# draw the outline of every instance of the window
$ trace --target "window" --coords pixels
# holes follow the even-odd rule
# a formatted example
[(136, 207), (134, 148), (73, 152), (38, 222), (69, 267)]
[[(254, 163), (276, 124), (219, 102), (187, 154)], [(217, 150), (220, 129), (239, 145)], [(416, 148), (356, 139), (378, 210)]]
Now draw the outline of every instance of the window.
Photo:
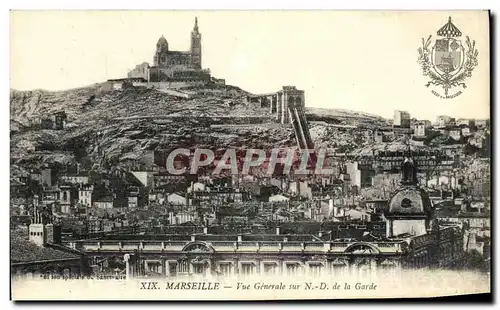
[(189, 272), (189, 268), (188, 263), (187, 261), (182, 261), (179, 265), (179, 272)]
[(250, 275), (254, 273), (254, 269), (255, 267), (254, 263), (242, 263), (241, 266), (241, 270), (242, 274), (246, 275)]
[(220, 266), (220, 271), (222, 275), (230, 275), (232, 271), (232, 264), (230, 263), (220, 263), (219, 268)]
[(160, 265), (160, 263), (156, 262), (151, 262), (147, 264), (148, 269), (150, 272), (159, 273)]
[(408, 198), (404, 198), (401, 203), (401, 206), (404, 208), (410, 208), (412, 205), (412, 201), (409, 199)]
[(195, 274), (204, 274), (205, 270), (205, 264), (200, 263), (197, 263), (193, 264), (193, 270)]
[(263, 266), (263, 270), (265, 274), (275, 274), (277, 269), (277, 264), (275, 263), (264, 263)]
[(298, 272), (299, 268), (299, 267), (298, 263), (289, 263), (287, 264), (286, 265), (286, 274), (289, 275), (294, 275)]
[(311, 263), (309, 264), (310, 274), (314, 276), (319, 276), (321, 275), (322, 265), (321, 263)]
[(175, 262), (170, 262), (169, 265), (169, 275), (172, 276), (176, 276), (177, 272), (177, 263)]

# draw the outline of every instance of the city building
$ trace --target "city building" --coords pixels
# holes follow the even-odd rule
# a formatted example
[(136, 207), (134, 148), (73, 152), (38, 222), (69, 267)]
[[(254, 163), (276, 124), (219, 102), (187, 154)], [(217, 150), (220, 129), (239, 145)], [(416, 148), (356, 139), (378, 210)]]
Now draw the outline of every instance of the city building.
[(78, 185), (85, 185), (89, 184), (89, 176), (86, 174), (82, 173), (78, 174), (77, 173), (73, 174), (67, 174), (60, 177), (62, 178), (60, 178), (63, 183), (68, 183)]
[(111, 256), (122, 257), (125, 253), (129, 254), (129, 273), (136, 276), (179, 277), (193, 275), (209, 276), (220, 275), (224, 276), (237, 275), (241, 276), (261, 274), (284, 274), (292, 276), (305, 275), (341, 275), (398, 271), (405, 268), (439, 267), (452, 266), (460, 261), (463, 255), (463, 230), (457, 224), (440, 225), (434, 217), (431, 202), (425, 190), (419, 187), (416, 176), (417, 170), (411, 159), (407, 159), (402, 166), (402, 183), (400, 188), (393, 193), (383, 213), (386, 224), (386, 232), (383, 236), (366, 233), (362, 237), (346, 239), (337, 239), (333, 230), (330, 234), (282, 234), (279, 225), (274, 235), (252, 234), (209, 234), (207, 229), (201, 234), (164, 236), (160, 239), (136, 240), (121, 239), (81, 240), (70, 242), (70, 246), (84, 252), (95, 259)]
[(354, 185), (360, 188), (371, 186), (372, 182), (372, 179), (374, 175), (374, 171), (373, 170), (357, 161), (353, 161), (355, 162), (350, 162), (346, 164), (346, 171), (349, 176), (349, 179), (352, 185)]
[(456, 122), (456, 126), (465, 127), (467, 127), (472, 128), (475, 124), (474, 120), (472, 119), (458, 119)]
[(475, 120), (475, 125), (476, 127), (481, 129), (484, 128), (488, 128), (486, 127), (490, 126), (490, 120), (488, 119), (482, 119), (480, 120)]
[(457, 129), (453, 129), (449, 131), (449, 136), (452, 140), (456, 141), (460, 141), (462, 137), (462, 132), (458, 127)]
[(89, 208), (92, 206), (92, 198), (94, 187), (91, 185), (84, 185), (78, 189), (78, 203)]
[(410, 120), (411, 120), (409, 112), (396, 110), (395, 112), (394, 110), (393, 126), (395, 127), (410, 128)]
[(426, 137), (427, 135), (427, 133), (428, 127), (427, 127), (423, 124), (416, 124), (414, 127), (414, 136), (420, 138)]
[(115, 200), (113, 196), (105, 196), (95, 199), (93, 202), (94, 207), (100, 209), (111, 209), (115, 206), (114, 205)]
[(441, 128), (454, 125), (455, 119), (451, 117), (443, 115), (441, 115), (436, 118), (435, 127), (440, 128)]

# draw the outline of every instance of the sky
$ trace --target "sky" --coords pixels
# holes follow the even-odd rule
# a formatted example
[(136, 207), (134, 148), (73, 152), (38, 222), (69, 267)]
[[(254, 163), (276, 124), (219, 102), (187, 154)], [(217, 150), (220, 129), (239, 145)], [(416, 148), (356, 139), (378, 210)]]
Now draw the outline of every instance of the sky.
[[(12, 11), (11, 16), (11, 61), (10, 76), (11, 88), (22, 90), (42, 89), (60, 90), (84, 86), (114, 78), (124, 77), (136, 65), (145, 61), (152, 63), (156, 43), (161, 35), (165, 36), (171, 50), (188, 50), (190, 35), (196, 16), (202, 36), (203, 68), (210, 68), (213, 76), (253, 93), (264, 93), (276, 91), (286, 84), (305, 90), (307, 107), (355, 110), (391, 118), (396, 110), (408, 111), (413, 117), (434, 121), (439, 114), (462, 118), (489, 118), (489, 24), (487, 11), (433, 11), (410, 12), (384, 11)], [(437, 30), (447, 22), (449, 15), (463, 35), (459, 38), (465, 47), (465, 35), (475, 40), (478, 53), (478, 65), (465, 82), (467, 87), (460, 96), (450, 99), (437, 98), (425, 85), (429, 79), (423, 75), (417, 60), (422, 37), (435, 39)]]

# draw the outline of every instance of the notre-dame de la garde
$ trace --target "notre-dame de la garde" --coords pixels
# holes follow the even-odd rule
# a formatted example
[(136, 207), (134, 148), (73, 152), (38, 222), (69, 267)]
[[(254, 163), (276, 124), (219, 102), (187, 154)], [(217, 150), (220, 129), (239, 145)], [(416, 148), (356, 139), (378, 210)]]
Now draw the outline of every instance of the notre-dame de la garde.
[(185, 81), (199, 81), (210, 80), (210, 71), (206, 69), (202, 69), (202, 58), (201, 35), (199, 31), (197, 18), (196, 17), (194, 27), (191, 32), (190, 51), (177, 51), (169, 50), (169, 44), (162, 34), (156, 45), (156, 49), (152, 66), (147, 62), (137, 65), (133, 70), (128, 73), (128, 78), (142, 78), (150, 82)]

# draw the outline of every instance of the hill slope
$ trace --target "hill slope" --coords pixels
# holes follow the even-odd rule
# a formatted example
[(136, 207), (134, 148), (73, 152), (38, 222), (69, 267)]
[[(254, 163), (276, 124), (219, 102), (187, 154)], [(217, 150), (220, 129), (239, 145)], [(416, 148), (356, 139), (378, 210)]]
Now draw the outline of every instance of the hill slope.
[[(105, 91), (100, 83), (84, 88), (53, 92), (40, 90), (30, 91), (11, 91), (10, 107), (11, 129), (11, 163), (27, 168), (36, 168), (45, 163), (54, 163), (65, 164), (85, 160), (101, 166), (127, 164), (157, 148), (193, 147), (222, 148), (268, 148), (288, 146), (295, 146), (295, 138), (291, 128), (274, 125), (267, 108), (262, 108), (256, 103), (250, 103), (246, 101), (247, 92), (233, 86), (211, 85), (181, 90), (190, 93), (190, 98), (184, 98), (152, 89), (136, 88), (121, 90)], [(307, 117), (311, 119), (344, 124), (354, 120), (355, 123), (383, 123), (383, 118), (342, 110), (307, 109)], [(43, 130), (32, 127), (33, 120), (40, 116), (45, 116), (58, 111), (65, 111), (68, 117), (65, 130)], [(340, 144), (333, 131), (329, 130), (323, 136), (317, 135), (322, 146), (334, 146)], [(342, 145), (360, 145), (349, 133), (344, 135), (343, 139), (348, 141)], [(244, 126), (249, 123), (260, 123), (254, 126)]]
[[(49, 162), (69, 163), (84, 157), (98, 162), (102, 160), (115, 164), (139, 157), (155, 148), (188, 147), (266, 147), (287, 145), (293, 141), (290, 130), (286, 128), (224, 128), (211, 128), (210, 125), (216, 123), (246, 123), (245, 117), (250, 116), (261, 122), (269, 119), (268, 111), (253, 103), (246, 103), (245, 92), (235, 87), (211, 87), (195, 90), (195, 95), (188, 99), (167, 94), (153, 89), (139, 88), (106, 92), (98, 86), (56, 92), (40, 91), (11, 91), (11, 162), (35, 167), (42, 163)], [(37, 116), (45, 116), (58, 111), (65, 111), (68, 117), (66, 128), (62, 130), (42, 130), (34, 128), (31, 124)], [(225, 117), (224, 121), (217, 118)]]

